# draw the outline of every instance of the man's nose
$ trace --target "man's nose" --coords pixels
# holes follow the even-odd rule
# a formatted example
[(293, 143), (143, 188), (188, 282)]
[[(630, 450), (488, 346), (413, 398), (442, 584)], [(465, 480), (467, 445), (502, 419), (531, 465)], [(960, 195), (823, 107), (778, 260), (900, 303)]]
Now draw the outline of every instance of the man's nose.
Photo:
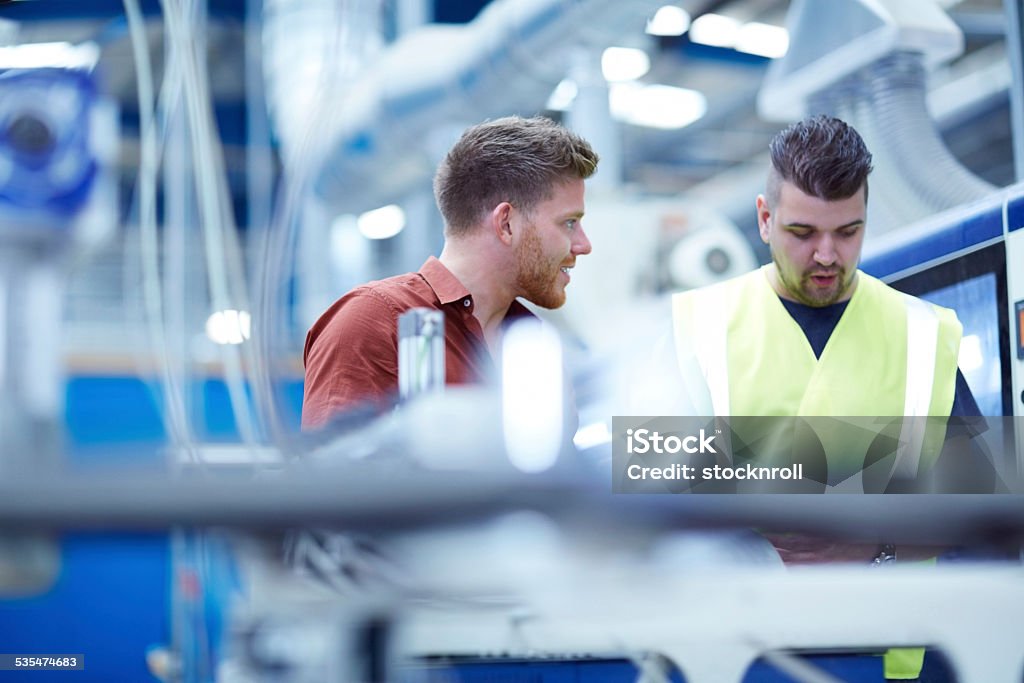
[(819, 240), (815, 248), (814, 259), (816, 263), (825, 266), (829, 266), (835, 263), (837, 258), (833, 238), (829, 235), (823, 235)]
[(575, 233), (572, 248), (572, 253), (575, 255), (582, 255), (589, 254), (592, 250), (592, 245), (581, 224)]

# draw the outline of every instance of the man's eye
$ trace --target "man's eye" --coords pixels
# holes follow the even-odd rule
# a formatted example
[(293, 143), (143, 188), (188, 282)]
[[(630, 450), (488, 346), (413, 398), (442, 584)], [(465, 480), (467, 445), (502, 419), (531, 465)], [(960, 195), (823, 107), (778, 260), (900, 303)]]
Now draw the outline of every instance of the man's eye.
[(799, 231), (793, 230), (789, 232), (795, 237), (802, 240), (806, 239), (810, 237), (811, 233), (810, 231)]
[(574, 230), (578, 223), (578, 219), (570, 219), (565, 222), (566, 227), (570, 230)]

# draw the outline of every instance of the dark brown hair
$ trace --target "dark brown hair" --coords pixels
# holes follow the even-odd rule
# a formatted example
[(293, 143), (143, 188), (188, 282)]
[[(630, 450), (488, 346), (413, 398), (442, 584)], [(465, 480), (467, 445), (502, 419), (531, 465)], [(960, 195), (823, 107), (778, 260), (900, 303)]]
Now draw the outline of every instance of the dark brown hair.
[(790, 182), (806, 194), (829, 201), (851, 198), (863, 185), (867, 197), (867, 177), (872, 169), (872, 156), (858, 132), (842, 120), (827, 115), (817, 115), (793, 124), (778, 133), (770, 143), (771, 165), (766, 188), (768, 202), (775, 204), (778, 200), (782, 181)]
[(447, 235), (456, 236), (467, 234), (484, 214), (502, 201), (507, 201), (528, 214), (537, 204), (550, 198), (555, 184), (575, 179), (587, 179), (596, 171), (598, 156), (584, 139), (553, 121), (542, 117), (506, 117), (474, 126), (466, 130), (444, 159), (434, 177), (434, 193), (439, 208), (445, 220)]

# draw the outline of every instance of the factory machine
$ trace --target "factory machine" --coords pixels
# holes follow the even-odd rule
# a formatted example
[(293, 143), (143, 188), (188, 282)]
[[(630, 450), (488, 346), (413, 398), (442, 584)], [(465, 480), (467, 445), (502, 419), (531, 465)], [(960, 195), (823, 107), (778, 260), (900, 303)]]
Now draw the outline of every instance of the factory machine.
[[(1021, 416), (1024, 411), (1024, 398), (1021, 375), (1024, 370), (1024, 349), (1021, 345), (1024, 304), (1019, 264), (1023, 263), (1024, 187), (1018, 184), (967, 205), (948, 210), (881, 238), (866, 248), (862, 265), (865, 271), (885, 280), (897, 288), (955, 310), (965, 329), (959, 363), (985, 416)], [(1018, 433), (1017, 469), (1022, 463)]]

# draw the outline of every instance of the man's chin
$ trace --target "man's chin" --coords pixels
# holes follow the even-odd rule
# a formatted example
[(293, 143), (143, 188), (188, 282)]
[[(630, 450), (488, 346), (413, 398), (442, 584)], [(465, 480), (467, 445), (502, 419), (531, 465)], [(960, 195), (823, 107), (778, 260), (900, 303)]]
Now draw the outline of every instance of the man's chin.
[(823, 290), (812, 285), (805, 285), (800, 289), (802, 303), (814, 307), (825, 307), (839, 302), (842, 297), (842, 291), (837, 287), (833, 287), (827, 290)]
[(550, 301), (552, 300), (535, 301), (531, 300), (531, 304), (532, 303), (541, 308), (548, 310), (554, 310), (562, 307), (565, 304), (566, 300), (564, 297), (561, 301)]
[(801, 303), (811, 307), (825, 307), (833, 304), (838, 301), (838, 297), (834, 296), (810, 296), (805, 292)]
[(551, 292), (546, 293), (542, 296), (532, 297), (524, 297), (530, 302), (537, 306), (548, 310), (552, 310), (560, 308), (565, 304), (567, 298), (565, 292), (563, 291), (556, 294)]

